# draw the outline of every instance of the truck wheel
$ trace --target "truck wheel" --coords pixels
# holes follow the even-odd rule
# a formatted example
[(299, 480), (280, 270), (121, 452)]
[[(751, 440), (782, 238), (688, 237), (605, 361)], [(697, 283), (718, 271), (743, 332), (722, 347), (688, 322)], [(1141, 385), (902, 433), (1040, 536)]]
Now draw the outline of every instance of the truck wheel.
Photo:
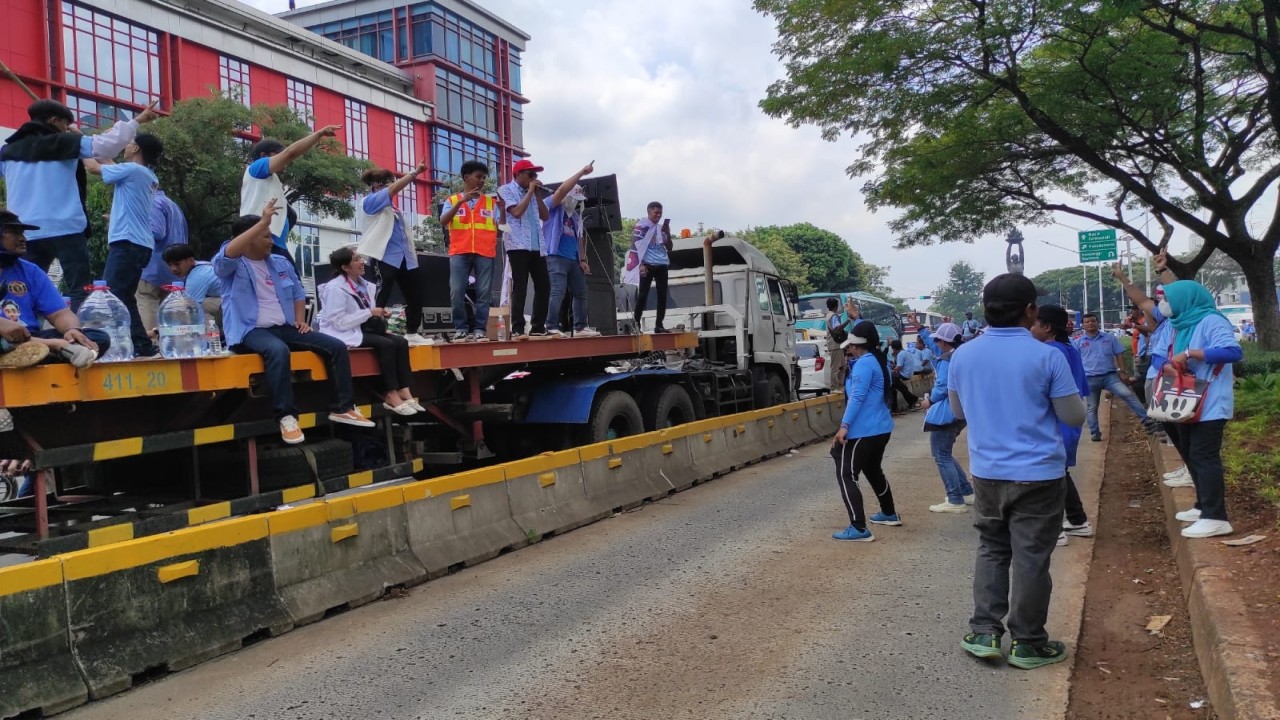
[(645, 396), (642, 411), (645, 430), (650, 431), (664, 429), (695, 420), (696, 416), (692, 400), (685, 389), (677, 385), (668, 385), (659, 389), (654, 389)]
[(640, 410), (634, 399), (627, 393), (620, 391), (610, 391), (601, 396), (593, 408), (592, 415), (582, 433), (584, 444), (596, 443), (638, 434), (644, 432), (644, 421)]
[(759, 380), (754, 385), (755, 409), (761, 409), (782, 404), (788, 401), (788, 394), (785, 383), (777, 373), (770, 372), (766, 379)]

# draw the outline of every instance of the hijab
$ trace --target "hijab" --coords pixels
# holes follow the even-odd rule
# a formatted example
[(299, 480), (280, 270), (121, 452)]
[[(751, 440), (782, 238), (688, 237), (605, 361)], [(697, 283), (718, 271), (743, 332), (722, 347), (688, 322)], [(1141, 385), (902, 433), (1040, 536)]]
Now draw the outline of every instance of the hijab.
[(1170, 321), (1176, 332), (1174, 340), (1174, 354), (1185, 351), (1189, 345), (1193, 331), (1203, 319), (1212, 315), (1217, 315), (1225, 318), (1217, 309), (1212, 295), (1205, 286), (1197, 282), (1188, 280), (1180, 280), (1165, 286), (1165, 296), (1173, 312)]

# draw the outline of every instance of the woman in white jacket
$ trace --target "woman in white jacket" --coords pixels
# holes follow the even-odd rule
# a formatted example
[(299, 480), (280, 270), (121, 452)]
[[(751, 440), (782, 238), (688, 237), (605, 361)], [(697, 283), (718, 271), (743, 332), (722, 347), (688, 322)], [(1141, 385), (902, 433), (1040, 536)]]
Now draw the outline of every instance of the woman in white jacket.
[(321, 309), (318, 318), (319, 331), (343, 341), (347, 346), (372, 348), (377, 353), (383, 381), (384, 407), (400, 415), (412, 415), (425, 410), (413, 398), (410, 390), (411, 374), (407, 342), (403, 337), (386, 332), (386, 319), (389, 314), (385, 308), (375, 307), (372, 299), (376, 297), (377, 285), (364, 280), (365, 258), (347, 246), (330, 253), (330, 261), (335, 273), (334, 278), (318, 288)]

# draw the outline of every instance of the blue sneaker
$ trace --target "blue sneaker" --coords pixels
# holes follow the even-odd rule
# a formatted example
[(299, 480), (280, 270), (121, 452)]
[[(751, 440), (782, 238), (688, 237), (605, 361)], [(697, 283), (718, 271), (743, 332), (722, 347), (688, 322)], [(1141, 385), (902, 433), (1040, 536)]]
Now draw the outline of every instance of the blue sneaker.
[(845, 541), (860, 542), (870, 542), (874, 540), (874, 537), (869, 530), (859, 530), (852, 526), (850, 526), (844, 530), (833, 534), (834, 539)]
[(882, 512), (877, 512), (867, 519), (872, 523), (891, 526), (901, 526), (902, 524), (899, 515), (895, 514), (891, 515), (887, 515)]

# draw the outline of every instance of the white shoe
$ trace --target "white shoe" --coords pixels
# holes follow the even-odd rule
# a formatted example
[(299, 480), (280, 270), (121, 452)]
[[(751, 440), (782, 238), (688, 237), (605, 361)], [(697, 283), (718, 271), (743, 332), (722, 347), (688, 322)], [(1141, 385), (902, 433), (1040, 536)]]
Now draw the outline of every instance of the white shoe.
[(1068, 545), (1069, 540), (1067, 535), (1065, 531), (1060, 533), (1060, 534), (1057, 540), (1056, 545), (1060, 547)]
[(586, 327), (582, 329), (575, 331), (574, 336), (581, 338), (600, 337), (602, 334), (596, 329), (590, 327)]
[(1094, 529), (1090, 522), (1086, 521), (1079, 525), (1074, 525), (1069, 522), (1064, 520), (1062, 528), (1067, 535), (1082, 537), (1092, 537), (1094, 534)]
[(945, 500), (941, 503), (929, 506), (928, 511), (938, 513), (965, 513), (968, 511), (967, 507), (964, 503), (954, 504)]
[(286, 444), (295, 445), (304, 442), (305, 438), (303, 433), (300, 428), (296, 417), (289, 415), (281, 419), (279, 423), (282, 439)]
[(1201, 510), (1193, 508), (1185, 511), (1178, 512), (1175, 517), (1178, 521), (1195, 523), (1200, 520)]
[(1162, 475), (1165, 480), (1175, 480), (1184, 477), (1190, 477), (1188, 469), (1185, 465)]
[(964, 496), (963, 497), (964, 504), (970, 506), (974, 505), (975, 500), (975, 496), (973, 494), (969, 494)]
[(404, 336), (404, 339), (408, 342), (410, 346), (426, 346), (433, 345), (434, 341), (430, 338), (425, 337), (417, 333), (412, 333)]
[(426, 408), (420, 404), (417, 398), (412, 398), (405, 402), (413, 407), (416, 412), (422, 413), (426, 412)]
[(566, 337), (565, 333), (557, 329), (548, 329), (546, 332), (546, 336), (552, 338), (557, 339)]
[(487, 335), (479, 331), (474, 331), (471, 336), (471, 342), (489, 342)]
[(1182, 529), (1181, 533), (1183, 537), (1192, 538), (1206, 538), (1210, 537), (1228, 535), (1233, 533), (1233, 529), (1229, 522), (1222, 520), (1200, 519), (1191, 525)]
[(407, 401), (395, 406), (388, 403), (384, 402), (382, 407), (396, 414), (403, 416), (409, 416), (417, 414), (418, 410), (409, 402)]
[(1161, 482), (1166, 486), (1171, 488), (1184, 487), (1194, 487), (1194, 482), (1188, 471), (1184, 468), (1181, 474), (1170, 477), (1170, 474), (1166, 474)]

